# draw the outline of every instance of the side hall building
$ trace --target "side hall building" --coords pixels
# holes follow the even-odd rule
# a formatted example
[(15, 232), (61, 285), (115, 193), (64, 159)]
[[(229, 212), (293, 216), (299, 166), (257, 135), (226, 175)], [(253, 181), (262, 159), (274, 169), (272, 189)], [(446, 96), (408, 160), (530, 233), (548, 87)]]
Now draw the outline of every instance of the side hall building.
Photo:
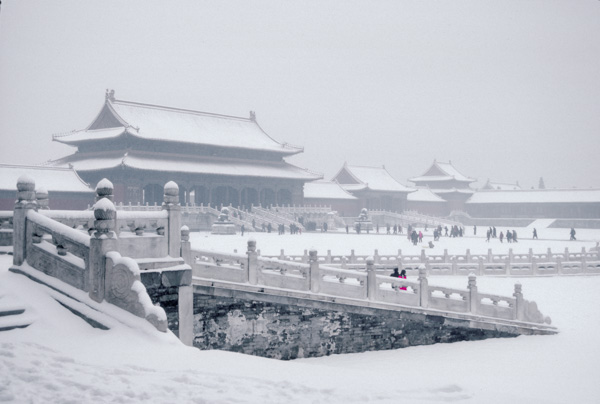
[(451, 161), (447, 163), (438, 162), (435, 160), (427, 171), (420, 176), (411, 178), (408, 180), (414, 183), (417, 188), (426, 188), (446, 201), (447, 203), (444, 215), (448, 215), (451, 211), (465, 211), (465, 202), (473, 195), (474, 191), (469, 185), (477, 180), (466, 176), (461, 173), (452, 165)]
[(173, 179), (179, 186), (181, 203), (243, 206), (280, 204), (303, 204), (303, 183), (323, 178), (320, 175), (287, 163), (284, 158), (303, 152), (303, 148), (274, 140), (259, 125), (253, 112), (246, 118), (119, 100), (115, 100), (114, 91), (107, 91), (103, 107), (87, 128), (53, 136), (53, 140), (77, 148), (76, 153), (48, 163), (53, 166), (74, 168), (85, 181), (95, 184), (104, 177), (113, 181), (115, 202), (161, 204), (164, 184)]
[(332, 181), (336, 182), (346, 191), (358, 199), (357, 210), (350, 213), (350, 215), (357, 215), (363, 207), (369, 210), (383, 210), (395, 212), (401, 212), (406, 210), (407, 198), (408, 194), (415, 191), (403, 185), (394, 179), (384, 167), (355, 166), (345, 163), (339, 171), (333, 178)]

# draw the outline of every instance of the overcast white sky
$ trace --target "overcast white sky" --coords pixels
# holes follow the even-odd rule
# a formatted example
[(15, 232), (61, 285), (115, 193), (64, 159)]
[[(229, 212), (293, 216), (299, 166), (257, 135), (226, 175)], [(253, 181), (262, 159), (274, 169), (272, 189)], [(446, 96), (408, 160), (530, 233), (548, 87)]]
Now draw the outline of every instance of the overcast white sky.
[(345, 162), (357, 165), (384, 165), (400, 182), (423, 173), (434, 160), (450, 161), (465, 174), (484, 181), (515, 182), (535, 187), (542, 175), (547, 187), (600, 187), (600, 0), (347, 1), (55, 1), (3, 0), (0, 17), (0, 163), (34, 164), (69, 154), (75, 150), (51, 141), (51, 134), (87, 127), (101, 108), (106, 88), (116, 89), (115, 98), (248, 117), (248, 110), (256, 110), (259, 123), (276, 140), (305, 146), (305, 153), (288, 161), (332, 177)]

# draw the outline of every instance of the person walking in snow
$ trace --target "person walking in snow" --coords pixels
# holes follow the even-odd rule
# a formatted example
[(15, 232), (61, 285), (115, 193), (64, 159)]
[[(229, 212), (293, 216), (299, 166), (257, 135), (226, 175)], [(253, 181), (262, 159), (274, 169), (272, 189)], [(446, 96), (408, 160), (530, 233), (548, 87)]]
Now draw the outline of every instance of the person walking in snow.
[(419, 243), (421, 243), (423, 238), (423, 234), (420, 230), (418, 234)]
[(517, 243), (518, 242), (517, 235), (516, 231), (513, 228), (512, 235), (512, 239), (513, 243)]
[(474, 235), (478, 234), (477, 233), (477, 227), (475, 224), (473, 230), (474, 231)]
[(492, 231), (490, 230), (492, 229), (488, 229), (486, 235), (486, 242), (488, 242), (489, 243)]
[(504, 235), (502, 231), (501, 231), (499, 235), (499, 239), (502, 244), (504, 236)]
[(576, 240), (575, 236), (576, 232), (573, 227), (572, 229), (571, 227), (570, 234), (570, 240), (572, 241)]
[(532, 239), (538, 239), (537, 231), (534, 227), (533, 231), (533, 235)]

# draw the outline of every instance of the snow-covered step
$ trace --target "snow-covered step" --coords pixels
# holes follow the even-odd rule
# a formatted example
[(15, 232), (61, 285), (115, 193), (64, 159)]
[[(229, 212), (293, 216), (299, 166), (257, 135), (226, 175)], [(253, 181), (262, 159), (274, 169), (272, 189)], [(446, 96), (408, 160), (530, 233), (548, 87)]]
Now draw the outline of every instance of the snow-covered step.
[(0, 332), (7, 331), (19, 328), (25, 328), (32, 324), (35, 319), (34, 316), (27, 314), (25, 306), (15, 305), (2, 305), (0, 308)]

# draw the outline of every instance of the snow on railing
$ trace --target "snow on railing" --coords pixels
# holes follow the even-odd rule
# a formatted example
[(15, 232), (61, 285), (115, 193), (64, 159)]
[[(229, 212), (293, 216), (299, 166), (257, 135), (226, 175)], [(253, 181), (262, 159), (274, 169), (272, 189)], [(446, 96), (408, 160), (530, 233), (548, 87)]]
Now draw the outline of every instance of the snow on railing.
[[(107, 180), (101, 181), (96, 189), (97, 199), (92, 211), (77, 212), (71, 211), (55, 211), (47, 210), (47, 192), (39, 192), (36, 201), (35, 183), (33, 179), (23, 176), (17, 182), (18, 197), (13, 214), (13, 268), (18, 269), (25, 263), (47, 275), (58, 279), (89, 294), (90, 298), (97, 302), (106, 301), (150, 322), (157, 330), (167, 332), (167, 318), (163, 309), (152, 304), (146, 289), (141, 282), (138, 264), (131, 258), (122, 257), (117, 250), (124, 243), (115, 235), (116, 210), (112, 202), (112, 184)], [(173, 197), (173, 190), (165, 188), (166, 212), (145, 212), (138, 216), (125, 214), (121, 221), (156, 221), (157, 225), (161, 220), (168, 235), (168, 253), (175, 250), (179, 253), (180, 241), (180, 231), (177, 220), (172, 220), (169, 214)], [(176, 237), (172, 240), (173, 226), (177, 225)], [(170, 245), (177, 242), (177, 249)]]
[[(570, 252), (567, 247), (562, 253), (555, 253), (549, 247), (545, 253), (534, 253), (530, 248), (528, 253), (513, 253), (512, 248), (505, 254), (493, 254), (490, 248), (486, 254), (472, 254), (468, 248), (464, 254), (449, 255), (446, 249), (442, 255), (427, 255), (424, 250), (418, 255), (405, 255), (400, 248), (396, 254), (380, 255), (377, 248), (372, 255), (356, 255), (354, 250), (350, 250), (350, 254), (332, 255), (329, 249), (326, 255), (317, 256), (317, 260), (322, 263), (344, 268), (363, 267), (368, 257), (373, 257), (374, 263), (377, 269), (389, 269), (397, 267), (415, 271), (421, 264), (425, 265), (432, 275), (465, 275), (471, 272), (481, 275), (524, 275), (581, 274), (600, 273), (600, 250), (596, 249), (588, 251), (583, 246), (581, 252)], [(305, 249), (303, 255), (287, 255), (282, 248), (279, 255), (268, 255), (263, 257), (275, 258), (286, 261), (299, 262), (308, 262), (308, 255)]]
[(193, 276), (196, 280), (223, 281), (307, 293), (306, 298), (312, 298), (316, 295), (386, 303), (414, 307), (428, 308), (458, 313), (465, 313), (497, 319), (540, 324), (550, 323), (550, 319), (541, 314), (533, 302), (524, 301), (520, 284), (515, 285), (513, 296), (509, 297), (479, 293), (476, 284), (476, 274), (468, 274), (468, 289), (459, 289), (429, 285), (426, 265), (420, 264), (418, 268), (418, 278), (417, 282), (377, 274), (374, 259), (370, 257), (365, 260), (363, 268), (354, 270), (333, 267), (322, 263), (315, 250), (309, 251), (307, 262), (288, 261), (275, 258), (260, 257), (257, 252), (255, 240), (249, 240), (246, 254), (231, 254), (202, 250), (191, 249), (188, 241), (182, 243), (182, 256), (192, 256), (191, 264)]

